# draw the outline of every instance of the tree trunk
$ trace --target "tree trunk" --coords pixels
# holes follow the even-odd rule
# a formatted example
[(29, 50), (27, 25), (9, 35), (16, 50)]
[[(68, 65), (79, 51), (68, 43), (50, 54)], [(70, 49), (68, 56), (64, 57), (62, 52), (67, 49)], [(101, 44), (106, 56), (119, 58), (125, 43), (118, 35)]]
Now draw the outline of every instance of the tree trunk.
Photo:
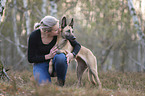
[(6, 0), (1, 0), (0, 3), (0, 22), (1, 24), (2, 14), (3, 16), (3, 11), (5, 6)]
[(113, 64), (115, 67), (116, 71), (121, 71), (119, 70), (120, 66), (120, 61), (119, 50), (114, 50), (113, 55)]
[(42, 9), (42, 13), (43, 17), (46, 16), (47, 12), (46, 10), (47, 6), (47, 0), (43, 0)]
[[(135, 8), (134, 8), (132, 0), (128, 0), (128, 5), (131, 15), (133, 19), (134, 25), (137, 31), (138, 37), (139, 35), (139, 40), (140, 40), (142, 45), (145, 46), (145, 37), (144, 33), (143, 33), (140, 25), (139, 22), (138, 18), (136, 14)], [(141, 62), (140, 62), (141, 64), (140, 68), (141, 66), (141, 70), (143, 70), (143, 67), (144, 61), (143, 63)], [(141, 55), (141, 54), (140, 53), (140, 55)], [(140, 57), (141, 59), (141, 56)], [(138, 57), (138, 59), (139, 59), (139, 58)]]
[(27, 0), (23, 0), (23, 4), (25, 9), (26, 9), (24, 13), (25, 14), (26, 24), (26, 29), (27, 35), (27, 39), (28, 41), (28, 37), (29, 35), (31, 30), (30, 29), (30, 17), (28, 13), (28, 1)]
[[(141, 51), (140, 51), (141, 52), (140, 58), (141, 57), (141, 64), (143, 65), (140, 67), (140, 71), (143, 72), (145, 70), (143, 69), (144, 63), (145, 63), (145, 59), (144, 58), (145, 57), (145, 46), (141, 46), (141, 44), (140, 45), (142, 49), (141, 49)], [(143, 14), (142, 14), (142, 0), (140, 0), (140, 10), (141, 11), (139, 15), (140, 17), (141, 26), (143, 26), (143, 21), (144, 21), (142, 16)], [(142, 51), (142, 52), (141, 51)], [(139, 61), (140, 62), (140, 61)]]
[(56, 17), (57, 19), (57, 7), (56, 0), (50, 0), (50, 7), (51, 5), (50, 10), (50, 15)]
[(20, 45), (19, 39), (17, 35), (17, 27), (16, 14), (16, 10), (17, 12), (16, 8), (17, 10), (16, 6), (17, 8), (16, 1), (17, 0), (14, 0), (13, 5), (14, 3), (13, 14), (13, 28), (14, 36), (14, 40), (17, 46), (16, 45), (17, 49), (18, 52), (22, 58), (25, 57), (24, 53), (21, 51), (23, 50), (21, 50), (19, 45)]
[(140, 24), (139, 26), (139, 21), (136, 14), (135, 8), (134, 8), (132, 0), (128, 0), (128, 5), (131, 15), (133, 19), (134, 25), (137, 31), (137, 33), (139, 37), (140, 40), (144, 43), (145, 43), (145, 36), (142, 31), (141, 28)]
[(3, 45), (4, 47), (4, 42), (0, 42), (0, 54), (1, 58), (0, 56), (0, 61), (4, 59), (4, 49)]
[[(142, 54), (141, 49), (141, 42), (139, 40), (138, 45), (138, 55), (137, 59), (138, 57), (138, 62), (142, 63), (141, 62), (141, 52)], [(141, 71), (140, 68), (140, 66), (139, 65), (135, 65), (137, 66), (137, 71)]]
[(113, 51), (111, 51), (110, 53), (109, 60), (110, 58), (108, 65), (108, 70), (111, 71), (113, 70), (112, 66), (113, 68), (112, 63), (113, 65)]

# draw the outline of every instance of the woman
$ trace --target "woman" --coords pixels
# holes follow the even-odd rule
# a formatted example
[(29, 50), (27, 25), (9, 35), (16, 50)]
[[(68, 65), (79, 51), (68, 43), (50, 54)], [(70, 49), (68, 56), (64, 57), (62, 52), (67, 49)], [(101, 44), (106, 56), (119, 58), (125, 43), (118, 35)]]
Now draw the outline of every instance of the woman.
[[(58, 50), (55, 46), (57, 40), (57, 36), (58, 36), (60, 31), (59, 26), (59, 21), (54, 17), (50, 16), (46, 16), (40, 21), (40, 25), (38, 29), (34, 30), (31, 34), (29, 38), (28, 45), (28, 60), (30, 63), (34, 63), (33, 66), (33, 74), (36, 81), (38, 81), (38, 84), (42, 84), (47, 82), (51, 82), (51, 77), (48, 71), (49, 67), (49, 63), (50, 59), (53, 59), (54, 69), (57, 75), (57, 77), (58, 85), (62, 86), (64, 85), (67, 71), (68, 64), (67, 63), (67, 59), (68, 57), (70, 61), (75, 56), (71, 53), (66, 55), (62, 53), (60, 54), (56, 54), (57, 49)], [(70, 41), (70, 42), (74, 49), (73, 51), (76, 55), (78, 53), (81, 47), (79, 43), (78, 42), (74, 40), (75, 41)]]

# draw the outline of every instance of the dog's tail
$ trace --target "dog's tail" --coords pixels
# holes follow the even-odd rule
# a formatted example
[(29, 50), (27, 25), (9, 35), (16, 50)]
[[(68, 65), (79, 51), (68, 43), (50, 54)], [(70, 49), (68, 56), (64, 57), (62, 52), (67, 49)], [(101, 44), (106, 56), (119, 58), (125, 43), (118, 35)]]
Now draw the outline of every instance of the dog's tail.
[(88, 77), (92, 84), (95, 85), (96, 85), (96, 82), (92, 73), (91, 69), (88, 69)]
[(99, 85), (99, 89), (102, 89), (102, 85), (98, 76), (98, 74), (97, 70), (93, 69), (90, 68), (88, 74), (89, 72), (89, 78), (92, 84), (96, 85), (97, 84), (96, 81), (97, 81)]

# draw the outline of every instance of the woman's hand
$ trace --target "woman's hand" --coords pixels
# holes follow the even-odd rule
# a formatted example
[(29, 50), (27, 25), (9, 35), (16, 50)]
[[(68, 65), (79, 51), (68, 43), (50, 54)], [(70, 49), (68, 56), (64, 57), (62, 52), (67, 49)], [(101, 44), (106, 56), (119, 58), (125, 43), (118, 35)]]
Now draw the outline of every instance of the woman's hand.
[(59, 50), (58, 49), (56, 46), (51, 49), (49, 54), (45, 55), (45, 59), (47, 60), (52, 58), (57, 54), (55, 53)]
[(74, 58), (74, 55), (72, 53), (68, 52), (67, 53), (69, 54), (66, 55), (67, 59), (67, 63), (69, 66), (70, 61)]

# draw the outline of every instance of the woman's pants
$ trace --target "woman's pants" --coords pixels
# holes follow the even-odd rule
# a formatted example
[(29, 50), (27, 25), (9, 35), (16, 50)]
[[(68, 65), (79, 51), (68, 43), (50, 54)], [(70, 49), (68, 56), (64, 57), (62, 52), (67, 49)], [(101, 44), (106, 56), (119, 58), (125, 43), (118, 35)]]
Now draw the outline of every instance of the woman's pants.
[[(39, 84), (49, 82), (51, 82), (51, 77), (48, 70), (49, 68), (49, 62), (44, 62), (42, 63), (35, 63), (33, 66), (33, 74), (35, 79), (38, 83)], [(53, 70), (54, 69), (53, 71), (55, 71), (57, 75), (57, 79), (60, 80), (65, 81), (67, 70), (68, 65), (67, 64), (67, 60), (65, 54), (61, 53), (62, 54), (56, 54), (53, 59), (53, 65), (54, 63), (53, 68), (54, 66)]]

